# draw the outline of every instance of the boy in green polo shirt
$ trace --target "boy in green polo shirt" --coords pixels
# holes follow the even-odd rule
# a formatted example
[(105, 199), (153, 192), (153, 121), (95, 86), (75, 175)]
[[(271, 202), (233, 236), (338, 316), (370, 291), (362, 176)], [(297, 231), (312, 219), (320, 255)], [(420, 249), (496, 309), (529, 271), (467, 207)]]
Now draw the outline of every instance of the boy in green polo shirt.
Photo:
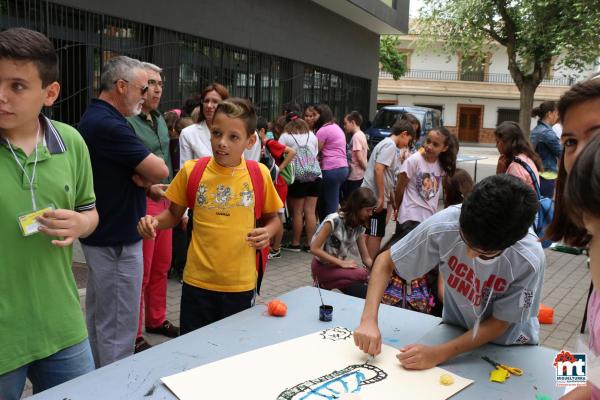
[(19, 399), (28, 376), (36, 393), (91, 371), (94, 367), (76, 286), (71, 269), (72, 255), (72, 242), (93, 232), (98, 222), (89, 156), (85, 143), (77, 131), (70, 126), (48, 119), (40, 113), (43, 106), (51, 106), (59, 95), (57, 55), (51, 42), (43, 34), (22, 28), (16, 28), (0, 32), (0, 179), (3, 189), (0, 198), (0, 255), (0, 335), (2, 346), (0, 353), (0, 399)]

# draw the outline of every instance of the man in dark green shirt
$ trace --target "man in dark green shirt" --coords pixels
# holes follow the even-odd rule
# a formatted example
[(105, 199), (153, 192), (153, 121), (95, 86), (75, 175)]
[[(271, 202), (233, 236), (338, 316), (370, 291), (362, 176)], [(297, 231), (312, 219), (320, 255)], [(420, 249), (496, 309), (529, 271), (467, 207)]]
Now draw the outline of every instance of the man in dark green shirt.
[[(179, 329), (166, 319), (166, 297), (168, 272), (170, 268), (172, 255), (172, 229), (167, 229), (159, 232), (154, 240), (143, 240), (144, 272), (142, 286), (139, 323), (135, 351), (140, 352), (152, 346), (142, 337), (142, 321), (145, 320), (146, 332), (161, 334), (170, 337), (175, 337), (179, 335)], [(172, 165), (169, 150), (169, 141), (168, 128), (164, 119), (158, 109), (163, 90), (162, 69), (153, 64), (143, 63), (145, 69), (148, 76), (148, 93), (140, 114), (127, 118), (137, 136), (152, 153), (163, 159), (169, 168), (169, 177), (159, 185), (153, 185), (147, 189), (147, 214), (156, 216), (169, 207), (169, 202), (164, 196), (166, 186), (173, 177)]]

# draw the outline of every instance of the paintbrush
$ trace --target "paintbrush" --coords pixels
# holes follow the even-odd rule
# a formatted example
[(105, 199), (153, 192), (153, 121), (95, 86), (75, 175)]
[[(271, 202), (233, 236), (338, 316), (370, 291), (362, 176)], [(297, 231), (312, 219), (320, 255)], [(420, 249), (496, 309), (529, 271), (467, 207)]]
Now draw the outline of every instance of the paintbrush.
[(315, 282), (318, 289), (318, 291), (322, 305), (324, 306), (324, 302), (323, 300), (321, 291), (320, 286), (318, 280), (315, 279)]

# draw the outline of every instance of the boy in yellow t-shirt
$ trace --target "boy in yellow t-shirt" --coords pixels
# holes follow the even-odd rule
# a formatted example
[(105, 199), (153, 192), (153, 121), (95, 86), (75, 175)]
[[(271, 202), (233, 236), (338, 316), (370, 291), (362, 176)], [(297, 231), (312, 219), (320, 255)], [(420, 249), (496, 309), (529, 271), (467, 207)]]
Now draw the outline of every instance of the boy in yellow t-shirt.
[[(202, 175), (195, 197), (192, 238), (184, 271), (180, 315), (181, 335), (251, 307), (254, 300), (257, 276), (256, 263), (256, 250), (266, 247), (281, 225), (276, 213), (283, 205), (274, 187), (267, 169), (264, 165), (259, 165), (264, 185), (263, 189), (262, 227), (256, 228), (254, 210), (255, 192), (245, 161), (242, 156), (244, 150), (252, 148), (256, 139), (256, 113), (250, 102), (239, 98), (231, 98), (219, 104), (214, 115), (211, 130), (211, 143), (213, 155)], [(166, 193), (166, 197), (171, 201), (170, 208), (156, 217), (148, 215), (139, 220), (138, 230), (144, 238), (154, 238), (157, 229), (167, 229), (178, 224), (186, 209), (188, 180), (197, 161), (189, 159), (175, 177)]]

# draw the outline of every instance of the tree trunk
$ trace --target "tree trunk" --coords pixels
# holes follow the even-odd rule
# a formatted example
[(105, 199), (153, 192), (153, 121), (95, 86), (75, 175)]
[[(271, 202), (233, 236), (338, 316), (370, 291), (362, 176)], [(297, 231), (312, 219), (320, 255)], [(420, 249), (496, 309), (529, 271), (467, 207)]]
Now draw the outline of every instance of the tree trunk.
[(536, 85), (534, 81), (530, 79), (525, 79), (520, 90), (520, 103), (519, 124), (524, 133), (527, 138), (529, 137), (530, 128), (531, 124), (531, 112), (533, 107), (534, 95), (538, 85)]

